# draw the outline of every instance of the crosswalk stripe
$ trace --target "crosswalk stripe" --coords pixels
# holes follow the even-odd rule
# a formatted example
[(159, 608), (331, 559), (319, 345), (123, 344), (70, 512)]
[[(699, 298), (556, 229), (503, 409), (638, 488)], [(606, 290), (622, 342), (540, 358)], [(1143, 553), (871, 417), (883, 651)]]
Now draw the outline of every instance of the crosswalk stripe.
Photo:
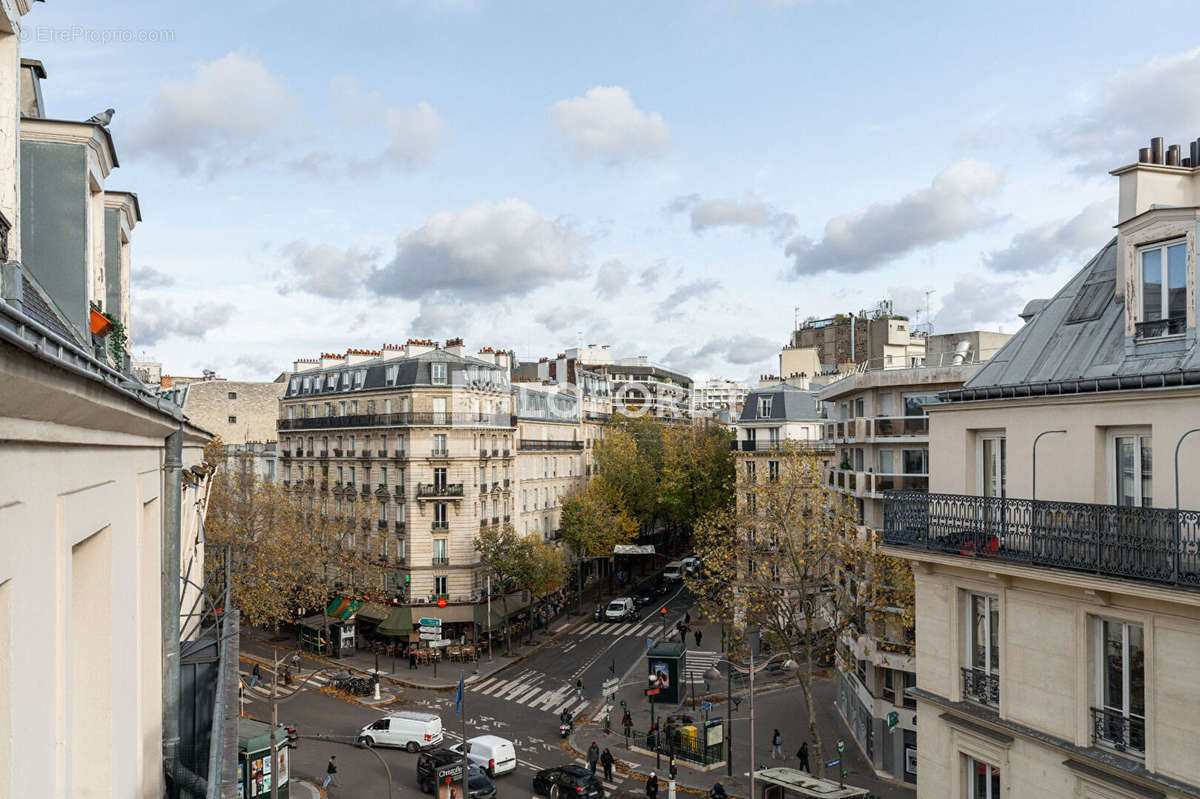
[(537, 700), (536, 704), (540, 705), (544, 709), (549, 710), (552, 705), (556, 705), (560, 702), (565, 693), (563, 689), (554, 690), (547, 690), (545, 694)]
[(590, 702), (592, 700), (587, 700), (585, 699), (576, 706), (572, 711), (572, 715), (578, 715), (580, 711), (584, 709)]
[(500, 680), (489, 687), (479, 692), (485, 695), (491, 695), (497, 690), (508, 684), (508, 680)]
[(622, 635), (632, 627), (634, 623), (624, 623), (617, 628), (613, 634), (616, 635)]
[(522, 693), (530, 687), (527, 683), (517, 682), (515, 685), (503, 691), (496, 694), (497, 697), (512, 700), (520, 693)]
[(510, 698), (514, 701), (522, 704), (526, 704), (526, 700), (539, 693), (541, 689), (535, 686), (529, 688), (525, 691), (519, 693)]
[(497, 678), (493, 677), (482, 682), (472, 686), (472, 690), (476, 692), (481, 691), (489, 685), (495, 682)]

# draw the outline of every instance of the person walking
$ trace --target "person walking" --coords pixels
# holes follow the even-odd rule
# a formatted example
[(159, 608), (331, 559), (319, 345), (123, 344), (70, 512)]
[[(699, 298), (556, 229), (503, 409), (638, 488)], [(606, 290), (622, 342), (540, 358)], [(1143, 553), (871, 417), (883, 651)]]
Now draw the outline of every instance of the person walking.
[(699, 648), (701, 644), (702, 634), (702, 630), (698, 627), (694, 632), (694, 638), (696, 647)]
[(321, 786), (323, 788), (329, 787), (331, 785), (338, 785), (340, 786), (336, 779), (337, 770), (336, 759), (336, 755), (331, 755), (327, 767), (327, 774)]
[(584, 690), (584, 685), (582, 679), (578, 678), (576, 682), (576, 696), (578, 701), (582, 701), (585, 699)]
[(811, 773), (809, 763), (809, 751), (807, 741), (804, 741), (797, 753), (797, 757), (799, 760), (799, 766), (801, 770)]
[(408, 653), (409, 669), (414, 671), (417, 667), (417, 655), (415, 647), (410, 647)]
[(293, 671), (298, 675), (301, 673), (301, 660), (298, 652), (294, 652), (291, 658)]
[(676, 780), (677, 776), (677, 766), (675, 757), (672, 753), (669, 760), (669, 779), (672, 781)]
[(782, 738), (781, 733), (778, 728), (775, 728), (772, 739), (772, 746), (771, 755), (772, 759), (783, 759), (782, 744)]
[(624, 712), (622, 720), (622, 725), (624, 729), (625, 738), (628, 740), (631, 736), (632, 728), (632, 724), (633, 724), (630, 711), (627, 708)]
[(253, 668), (251, 678), (250, 688), (253, 689), (262, 683), (260, 666), (256, 663)]
[(684, 619), (684, 624), (690, 626), (691, 620), (690, 611), (686, 611)]
[(600, 758), (600, 751), (597, 744), (594, 740), (588, 748), (587, 755), (588, 768), (592, 776), (595, 776), (598, 762)]
[(600, 759), (604, 772), (604, 779), (610, 783), (613, 779), (613, 771), (615, 759), (607, 746), (601, 755)]
[(645, 784), (645, 792), (647, 799), (657, 799), (658, 787), (658, 780), (655, 772), (652, 771)]

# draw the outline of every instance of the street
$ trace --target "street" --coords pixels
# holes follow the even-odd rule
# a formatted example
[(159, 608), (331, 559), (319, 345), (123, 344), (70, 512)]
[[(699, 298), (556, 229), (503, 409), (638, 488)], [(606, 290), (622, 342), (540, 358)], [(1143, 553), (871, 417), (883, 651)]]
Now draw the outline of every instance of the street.
[[(491, 733), (514, 741), (519, 768), (496, 779), (498, 799), (526, 799), (532, 795), (532, 778), (538, 769), (585, 762), (558, 734), (558, 716), (563, 707), (571, 710), (576, 718), (575, 749), (582, 753), (593, 740), (610, 748), (619, 765), (613, 780), (605, 782), (606, 795), (627, 791), (641, 797), (645, 778), (630, 771), (655, 767), (637, 762), (618, 735), (604, 736), (601, 685), (612, 676), (620, 680), (620, 699), (626, 699), (642, 730), (648, 725), (644, 673), (648, 637), (660, 638), (664, 623), (659, 609), (666, 607), (666, 630), (675, 639), (675, 625), (691, 608), (691, 596), (681, 586), (642, 610), (638, 622), (593, 622), (590, 614), (570, 617), (562, 633), (494, 674), (475, 675), (474, 664), (444, 664), (439, 677), (455, 680), (461, 670), (465, 679), (466, 737)], [(361, 727), (390, 711), (405, 709), (435, 713), (443, 719), (446, 747), (462, 740), (463, 718), (455, 715), (454, 688), (425, 689), (384, 687), (397, 695), (397, 701), (377, 709), (322, 692), (311, 682), (293, 699), (280, 704), (279, 722), (298, 728), (300, 742), (292, 757), (291, 776), (321, 784), (331, 755), (337, 756), (337, 781), (327, 793), (332, 797), (388, 797), (389, 771), (392, 796), (417, 797), (416, 756), (402, 750), (358, 748), (353, 742)], [(785, 730), (785, 753), (792, 755), (807, 731), (790, 700), (800, 700), (799, 689), (779, 687), (766, 680), (756, 693), (758, 707), (756, 756), (759, 768), (783, 764), (770, 761), (769, 735), (775, 726)], [(737, 776), (747, 772), (748, 746), (747, 705), (743, 701), (735, 715), (734, 756)], [(724, 769), (705, 773), (681, 767), (680, 782), (705, 791), (719, 778), (730, 788), (731, 795), (740, 796), (738, 780), (727, 780)], [(269, 720), (270, 705), (259, 690), (247, 692), (246, 716)], [(702, 626), (707, 649), (720, 649), (720, 626)], [(269, 655), (270, 648), (250, 639), (243, 642), (243, 652)], [(912, 797), (907, 789), (880, 790), (869, 784), (879, 797)], [(846, 760), (858, 777), (866, 767), (850, 750)], [(613, 709), (612, 729), (619, 732), (621, 709)], [(576, 699), (576, 680), (582, 678), (585, 699)], [(745, 685), (738, 683), (734, 693), (744, 695)], [(242, 662), (245, 679), (250, 666)], [(306, 663), (303, 678), (312, 666)]]

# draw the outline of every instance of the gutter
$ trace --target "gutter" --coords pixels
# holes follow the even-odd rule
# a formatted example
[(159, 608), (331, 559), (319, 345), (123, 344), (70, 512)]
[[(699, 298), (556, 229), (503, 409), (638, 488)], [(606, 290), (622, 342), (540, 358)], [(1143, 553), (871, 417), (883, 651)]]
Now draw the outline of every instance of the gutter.
[(1200, 370), (1178, 370), (1164, 372), (1052, 381), (974, 388), (966, 387), (939, 393), (939, 399), (946, 402), (964, 402), (997, 399), (1008, 399), (1073, 395), (1123, 390), (1142, 390), (1161, 389), (1200, 385)]

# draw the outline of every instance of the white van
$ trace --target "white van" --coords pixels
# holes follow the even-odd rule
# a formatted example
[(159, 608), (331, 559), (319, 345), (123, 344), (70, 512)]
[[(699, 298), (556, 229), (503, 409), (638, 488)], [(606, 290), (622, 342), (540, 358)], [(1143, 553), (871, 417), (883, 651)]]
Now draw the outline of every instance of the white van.
[(359, 741), (367, 746), (377, 746), (402, 747), (413, 753), (440, 745), (443, 739), (442, 720), (435, 714), (407, 711), (391, 712), (382, 718), (363, 727), (359, 736)]
[(675, 581), (682, 579), (684, 567), (681, 561), (674, 561), (667, 564), (663, 573), (664, 578), (668, 580)]
[[(467, 752), (468, 760), (477, 765), (486, 772), (488, 776), (493, 778), (498, 775), (515, 770), (517, 763), (514, 746), (511, 741), (494, 735), (481, 735), (468, 740), (469, 747)], [(448, 748), (452, 751), (462, 754), (462, 744), (456, 744)]]
[(605, 610), (604, 616), (607, 621), (625, 621), (631, 619), (636, 620), (638, 615), (634, 601), (630, 598), (626, 597), (621, 597), (611, 601)]

